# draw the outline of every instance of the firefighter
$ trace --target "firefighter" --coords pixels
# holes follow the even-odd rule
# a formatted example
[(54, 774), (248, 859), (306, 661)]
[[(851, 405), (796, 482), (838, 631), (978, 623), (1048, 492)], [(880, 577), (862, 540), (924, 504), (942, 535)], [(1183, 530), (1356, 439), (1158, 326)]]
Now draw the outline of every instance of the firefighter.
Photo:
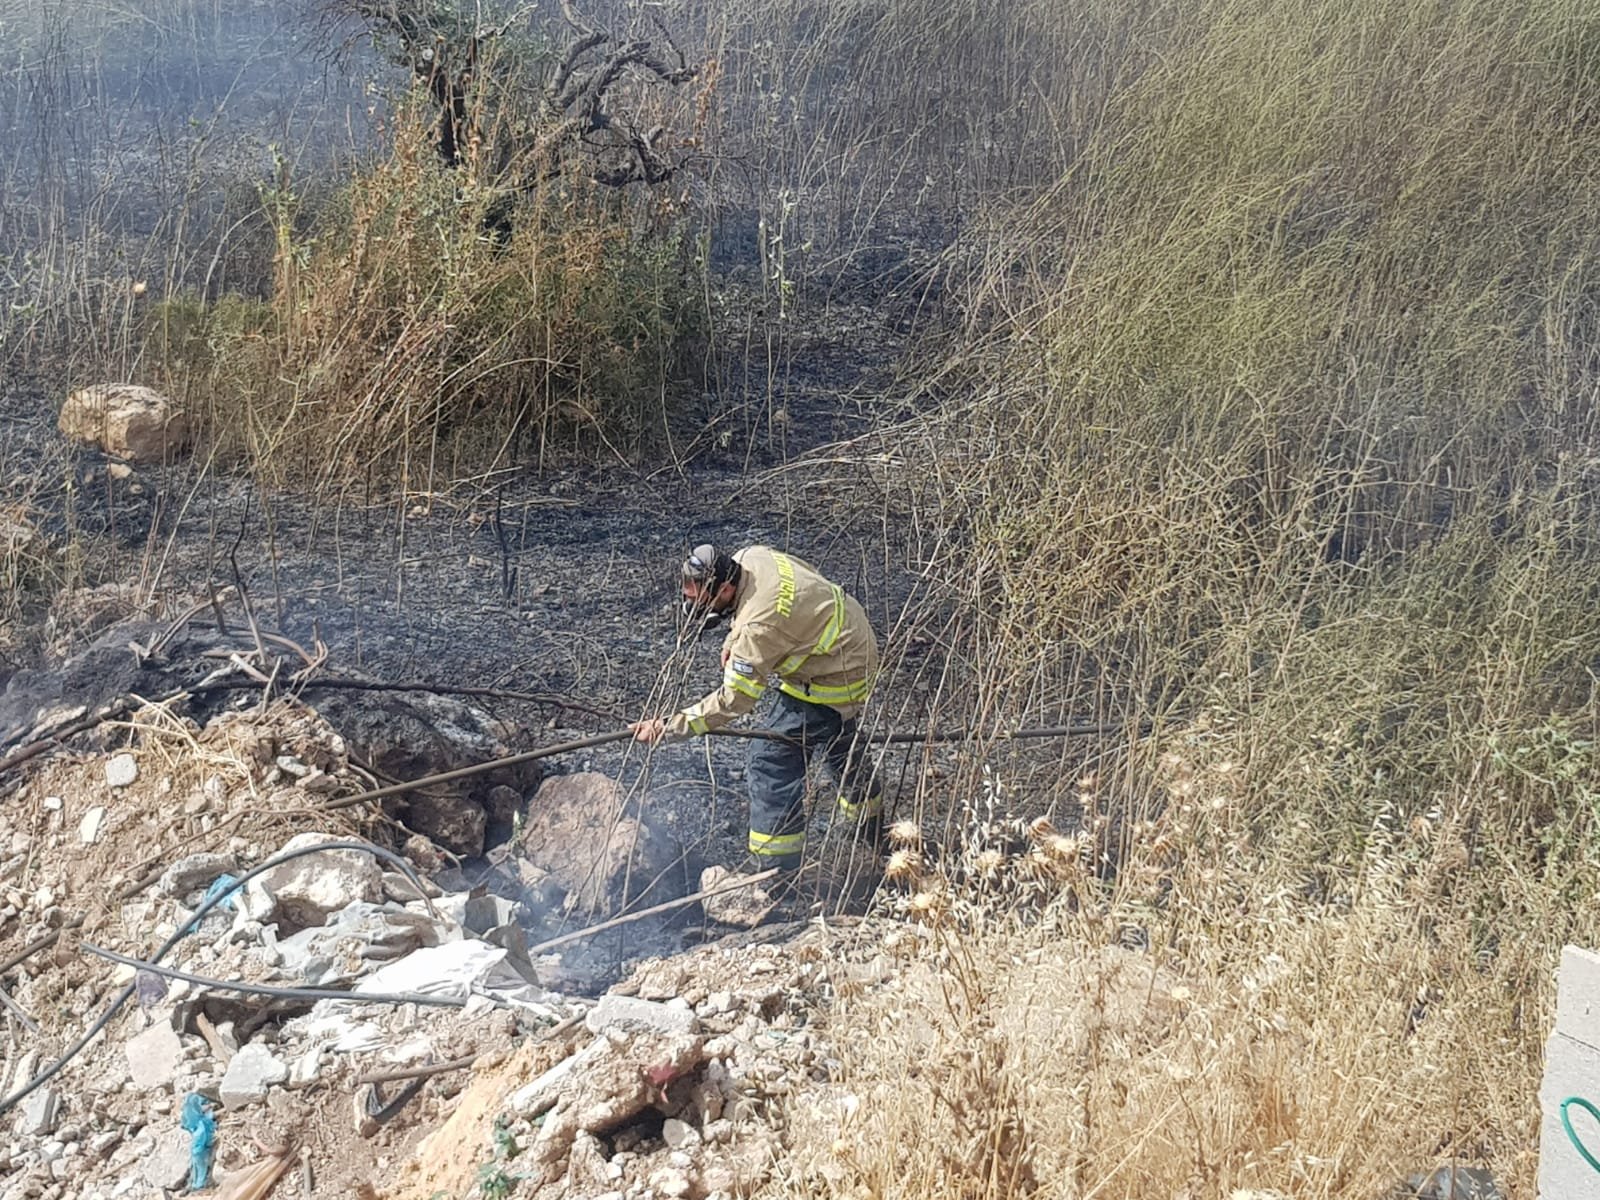
[[(748, 848), (754, 870), (779, 867), (790, 884), (801, 862), (805, 841), (804, 779), (810, 754), (821, 753), (838, 783), (837, 814), (852, 823), (860, 840), (876, 848), (881, 834), (881, 795), (855, 720), (869, 693), (878, 664), (877, 642), (861, 604), (800, 558), (761, 545), (730, 555), (711, 545), (699, 545), (681, 565), (683, 612), (692, 622), (731, 622), (721, 652), (722, 686), (671, 717), (652, 717), (630, 725), (636, 740), (652, 745), (720, 728), (765, 702), (768, 726), (788, 740), (751, 740), (748, 771), (750, 814)], [(767, 891), (782, 895), (782, 885)]]

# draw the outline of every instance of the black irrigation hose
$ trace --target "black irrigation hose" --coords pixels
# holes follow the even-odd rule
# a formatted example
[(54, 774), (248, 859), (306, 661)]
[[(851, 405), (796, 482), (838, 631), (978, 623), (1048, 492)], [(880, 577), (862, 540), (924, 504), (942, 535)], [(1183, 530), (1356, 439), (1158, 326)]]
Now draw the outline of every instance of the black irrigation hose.
[(182, 971), (111, 951), (87, 942), (79, 942), (80, 949), (110, 961), (144, 970), (160, 976), (203, 986), (214, 990), (289, 999), (308, 999), (314, 1001), (326, 999), (362, 1001), (395, 1004), (410, 1003), (448, 1007), (466, 1007), (466, 999), (417, 993), (383, 994), (340, 989), (290, 987), (223, 980)]
[[(494, 759), (410, 781), (398, 783), (330, 801), (322, 806), (323, 811), (333, 811), (418, 790), (430, 786), (476, 776), (495, 770), (629, 739), (633, 735), (628, 728), (557, 744), (540, 749)], [(1128, 728), (1128, 722), (1113, 722), (1097, 725), (1042, 727), (1000, 732), (989, 735), (998, 741), (1065, 737), (1102, 734)], [(866, 735), (869, 744), (896, 744), (971, 741), (979, 740), (986, 735), (976, 731), (937, 731), (925, 733), (887, 733)], [(710, 731), (710, 735), (804, 744), (797, 739), (770, 729), (719, 729)], [(1140, 732), (1149, 732), (1150, 722), (1144, 722), (1139, 725)]]
[[(149, 960), (150, 965), (156, 964), (218, 904), (255, 877), (278, 865), (309, 854), (340, 849), (365, 851), (394, 862), (426, 899), (424, 885), (411, 864), (397, 854), (363, 841), (351, 839), (320, 843), (281, 852), (244, 874), (227, 887), (206, 898), (187, 921), (176, 930)], [(15, 1092), (0, 1100), (0, 1116), (7, 1112), (23, 1099), (58, 1074), (107, 1024), (134, 993), (135, 985), (131, 983), (123, 988), (89, 1028), (46, 1069)], [(436, 914), (430, 900), (429, 911)]]
[(335, 811), (370, 801), (398, 795), (436, 784), (472, 777), (505, 767), (513, 766), (578, 750), (590, 748), (632, 738), (631, 730), (624, 729), (549, 746), (542, 749), (494, 759), (415, 780), (391, 785), (331, 801), (322, 806), (322, 811)]
[[(1105, 734), (1128, 729), (1134, 722), (1110, 722), (1096, 725), (1073, 725), (1030, 728), (986, 734), (976, 731), (937, 731), (929, 733), (884, 733), (867, 735), (866, 741), (875, 745), (960, 742), (980, 740), (986, 736), (998, 741), (1056, 738)], [(1154, 726), (1147, 720), (1138, 723), (1137, 728), (1141, 734), (1149, 733)]]

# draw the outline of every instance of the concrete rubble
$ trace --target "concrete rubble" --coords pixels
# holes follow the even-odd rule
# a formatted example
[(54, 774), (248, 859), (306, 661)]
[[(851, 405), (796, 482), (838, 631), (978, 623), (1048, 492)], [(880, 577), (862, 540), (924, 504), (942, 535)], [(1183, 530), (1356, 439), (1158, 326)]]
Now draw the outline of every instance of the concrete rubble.
[[(430, 1200), (431, 1196), (731, 1200), (757, 1189), (785, 1154), (783, 1109), (813, 1094), (833, 1113), (832, 1055), (810, 1024), (832, 995), (828, 935), (815, 926), (787, 945), (707, 946), (646, 963), (599, 997), (563, 993), (540, 982), (551, 954), (532, 964), (515, 932), (528, 913), (527, 874), (557, 898), (568, 890), (524, 857), (498, 874), (518, 895), (448, 890), (358, 849), (309, 853), (255, 877), (176, 943), (161, 965), (210, 978), (283, 988), (339, 988), (339, 998), (238, 995), (73, 953), (33, 955), (8, 986), (17, 1003), (52, 1022), (21, 1056), (0, 1057), (0, 1095), (26, 1085), (125, 984), (138, 990), (87, 1048), (0, 1120), (0, 1200), (155, 1200), (187, 1185), (191, 1136), (178, 1122), (188, 1096), (206, 1097), (217, 1123), (219, 1174), (240, 1171), (262, 1158), (261, 1148), (301, 1139), (308, 1176), (288, 1181), (305, 1195)], [(112, 906), (121, 921), (83, 938), (142, 959), (186, 923), (221, 876), (238, 877), (279, 851), (345, 839), (335, 830), (307, 830), (268, 844), (239, 839), (136, 870), (146, 881)], [(138, 830), (106, 789), (181, 799), (191, 783), (163, 784), (157, 758), (119, 751), (137, 765), (131, 779), (93, 761), (93, 806), (53, 779), (32, 803), (45, 831), (0, 841), (0, 863), (53, 846), (66, 862), (91, 850), (79, 832), (96, 808), (96, 850), (126, 856)], [(306, 779), (342, 776), (334, 734), (297, 716), (323, 747), (229, 734), (233, 755), (249, 759), (258, 796), (290, 779), (303, 811)], [(26, 895), (0, 872), (0, 953), (62, 926), (70, 886), (34, 878)], [(590, 777), (577, 790), (613, 815), (621, 794)], [(217, 772), (209, 814), (221, 814), (240, 783)], [(431, 866), (416, 839), (401, 848), (419, 866)], [(76, 1000), (52, 1003), (68, 970)], [(129, 881), (98, 879), (101, 893)], [(196, 777), (193, 794), (206, 796), (207, 779)]]

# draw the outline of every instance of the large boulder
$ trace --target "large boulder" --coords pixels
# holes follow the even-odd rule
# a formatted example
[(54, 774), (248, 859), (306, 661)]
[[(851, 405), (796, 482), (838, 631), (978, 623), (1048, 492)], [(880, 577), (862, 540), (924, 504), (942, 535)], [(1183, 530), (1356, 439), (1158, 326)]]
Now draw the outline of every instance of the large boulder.
[(93, 445), (112, 455), (134, 462), (165, 462), (184, 449), (189, 439), (188, 422), (167, 397), (149, 388), (127, 382), (89, 386), (70, 393), (58, 417), (58, 428), (67, 437)]
[(517, 848), (533, 865), (548, 872), (566, 892), (568, 909), (600, 917), (612, 915), (634, 900), (662, 901), (682, 895), (686, 889), (684, 857), (678, 838), (646, 808), (632, 804), (615, 781), (600, 773), (586, 772), (546, 779), (529, 806)]

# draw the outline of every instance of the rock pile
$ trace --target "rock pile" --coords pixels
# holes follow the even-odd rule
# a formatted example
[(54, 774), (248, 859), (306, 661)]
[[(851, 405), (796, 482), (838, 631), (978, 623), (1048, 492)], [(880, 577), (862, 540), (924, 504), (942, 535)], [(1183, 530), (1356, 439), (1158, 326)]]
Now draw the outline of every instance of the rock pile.
[[(108, 981), (115, 987), (136, 982), (138, 998), (113, 1019), (105, 1042), (81, 1054), (18, 1106), (0, 1153), (4, 1200), (69, 1197), (154, 1200), (189, 1177), (191, 1137), (176, 1120), (186, 1096), (197, 1092), (221, 1112), (224, 1131), (238, 1135), (329, 1118), (323, 1109), (340, 1096), (370, 1097), (354, 1081), (362, 1070), (450, 1060), (505, 1048), (519, 1033), (580, 1014), (581, 1006), (542, 990), (504, 965), (508, 951), (470, 938), (458, 919), (469, 897), (440, 895), (437, 900), (396, 898), (394, 880), (369, 853), (336, 849), (304, 856), (251, 879), (236, 910), (217, 905), (174, 949), (170, 965), (191, 974), (234, 983), (282, 988), (351, 984), (356, 995), (345, 1000), (236, 995), (123, 965)], [(189, 921), (195, 904), (234, 863), (224, 856), (203, 853), (172, 864), (145, 905), (145, 922), (156, 932), (171, 932)], [(14, 1063), (3, 1083), (7, 1095), (27, 1084), (47, 1061), (35, 1050)], [(382, 1129), (384, 1113), (361, 1112), (352, 1124), (347, 1100), (337, 1126), (369, 1137)], [(398, 992), (419, 996), (411, 1003), (364, 999)], [(324, 839), (312, 834), (294, 839), (294, 847), (319, 845)], [(237, 1135), (230, 1146), (236, 1158), (250, 1143)]]
[(749, 1195), (767, 1181), (785, 1153), (782, 1112), (799, 1103), (844, 1113), (831, 1077), (835, 1067), (828, 1044), (812, 1030), (812, 1017), (833, 992), (826, 936), (814, 928), (790, 944), (760, 947), (711, 947), (645, 964), (617, 989), (600, 997), (561, 1044), (562, 1055), (532, 1077), (493, 1077), (474, 1083), (463, 1108), (479, 1115), (474, 1127), (453, 1127), (449, 1140), (427, 1139), (382, 1196), (387, 1200), (425, 1200), (432, 1195), (498, 1194), (552, 1200), (558, 1197), (591, 1197), (595, 1200), (728, 1200)]

